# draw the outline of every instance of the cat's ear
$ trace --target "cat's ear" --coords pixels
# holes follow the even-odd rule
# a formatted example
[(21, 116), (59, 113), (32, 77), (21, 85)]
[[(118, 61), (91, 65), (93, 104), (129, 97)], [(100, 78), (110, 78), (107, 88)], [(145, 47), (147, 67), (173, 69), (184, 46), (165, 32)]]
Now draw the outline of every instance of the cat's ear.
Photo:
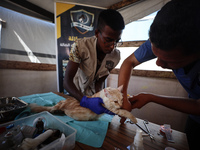
[(109, 97), (110, 94), (107, 88), (105, 88), (104, 91), (105, 96), (108, 97)]
[(122, 85), (117, 88), (120, 92), (122, 92), (123, 86), (124, 85)]

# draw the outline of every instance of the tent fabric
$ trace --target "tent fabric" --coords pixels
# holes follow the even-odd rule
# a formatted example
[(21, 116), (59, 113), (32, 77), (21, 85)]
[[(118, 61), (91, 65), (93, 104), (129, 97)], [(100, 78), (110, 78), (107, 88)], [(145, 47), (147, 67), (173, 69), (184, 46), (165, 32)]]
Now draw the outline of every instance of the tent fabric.
[(0, 7), (0, 15), (1, 19), (6, 21), (6, 27), (1, 29), (1, 43), (0, 56), (0, 60), (25, 61), (26, 62), (41, 63), (56, 64), (56, 58), (55, 35), (55, 24), (22, 14), (5, 8), (4, 7)]
[(166, 3), (170, 1), (171, 0), (141, 0), (143, 1), (139, 1), (139, 2), (134, 4), (118, 10), (122, 15), (124, 18), (125, 24), (127, 24), (142, 18), (162, 8)]

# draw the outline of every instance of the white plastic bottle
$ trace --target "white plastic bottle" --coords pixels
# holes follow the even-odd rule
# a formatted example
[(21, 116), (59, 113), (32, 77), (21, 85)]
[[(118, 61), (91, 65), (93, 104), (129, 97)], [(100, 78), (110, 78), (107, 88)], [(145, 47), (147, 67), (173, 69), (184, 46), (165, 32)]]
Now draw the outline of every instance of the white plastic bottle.
[(133, 143), (135, 150), (144, 150), (143, 142), (142, 131), (143, 130), (137, 129), (136, 134), (134, 138), (134, 142)]
[(143, 130), (137, 129), (136, 134), (134, 138), (134, 140), (132, 144), (127, 147), (128, 150), (144, 150), (143, 142), (142, 131)]

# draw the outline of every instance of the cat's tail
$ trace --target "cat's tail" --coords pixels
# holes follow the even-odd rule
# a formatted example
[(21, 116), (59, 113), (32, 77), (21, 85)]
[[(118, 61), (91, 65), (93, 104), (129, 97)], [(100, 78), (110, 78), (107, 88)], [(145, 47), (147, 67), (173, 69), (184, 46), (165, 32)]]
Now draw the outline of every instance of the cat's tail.
[(53, 111), (53, 107), (41, 106), (38, 105), (34, 103), (30, 104), (29, 105), (31, 112), (33, 112), (37, 113), (45, 111), (52, 112)]

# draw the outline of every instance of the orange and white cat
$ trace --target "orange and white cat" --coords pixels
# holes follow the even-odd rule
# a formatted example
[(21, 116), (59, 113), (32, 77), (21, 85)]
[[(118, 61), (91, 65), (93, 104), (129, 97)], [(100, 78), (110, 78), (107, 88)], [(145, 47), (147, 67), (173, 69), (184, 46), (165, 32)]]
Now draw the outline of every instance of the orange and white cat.
[[(47, 111), (53, 113), (56, 111), (64, 111), (65, 114), (70, 117), (76, 120), (82, 121), (95, 120), (99, 118), (100, 116), (89, 109), (84, 107), (80, 106), (80, 102), (74, 98), (72, 97), (70, 97), (65, 100), (58, 102), (55, 106), (49, 107), (43, 106), (39, 106), (35, 104), (30, 104), (31, 111), (34, 112), (38, 112)], [(104, 103), (103, 106), (112, 112), (122, 117), (129, 118), (132, 122), (137, 123), (137, 121), (135, 117), (128, 111), (124, 109), (121, 109), (123, 102), (123, 97), (121, 92), (122, 88), (122, 86), (115, 88), (108, 87), (104, 89), (90, 97), (100, 97), (102, 98)]]

